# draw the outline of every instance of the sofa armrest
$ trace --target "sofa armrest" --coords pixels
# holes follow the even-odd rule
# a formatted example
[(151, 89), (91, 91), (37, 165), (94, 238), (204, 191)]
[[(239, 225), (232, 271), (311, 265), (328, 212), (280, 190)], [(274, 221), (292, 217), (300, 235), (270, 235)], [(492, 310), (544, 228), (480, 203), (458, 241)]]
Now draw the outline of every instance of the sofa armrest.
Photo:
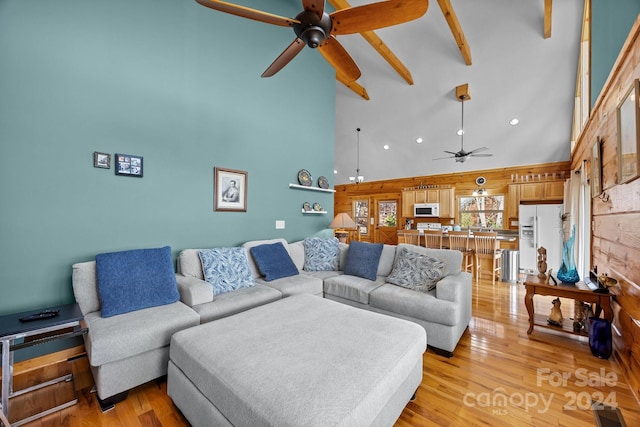
[(461, 273), (448, 275), (441, 279), (436, 285), (436, 298), (453, 302), (471, 301), (471, 296), (472, 288), (471, 284), (472, 280), (472, 274), (465, 272), (459, 272)]
[(175, 276), (181, 301), (190, 307), (213, 301), (213, 290), (211, 285), (205, 281), (191, 276), (187, 276), (177, 273)]

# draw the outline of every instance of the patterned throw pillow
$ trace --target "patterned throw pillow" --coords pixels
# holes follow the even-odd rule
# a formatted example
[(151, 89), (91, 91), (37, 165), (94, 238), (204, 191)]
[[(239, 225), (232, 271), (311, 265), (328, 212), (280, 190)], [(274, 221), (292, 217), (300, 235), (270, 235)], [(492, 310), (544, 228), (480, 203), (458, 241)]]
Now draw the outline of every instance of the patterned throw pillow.
[(389, 283), (422, 292), (428, 292), (434, 289), (437, 283), (442, 277), (446, 264), (437, 259), (411, 251), (406, 248), (401, 248), (392, 271), (386, 280)]
[(328, 238), (312, 237), (304, 239), (304, 251), (305, 255), (304, 266), (304, 271), (333, 271), (338, 270), (339, 250), (339, 242), (337, 238)]
[(247, 287), (253, 287), (255, 283), (252, 277), (248, 262), (247, 249), (240, 247), (232, 247), (228, 248), (217, 248), (202, 250), (198, 251), (202, 263), (205, 280), (213, 286), (213, 294), (215, 295)]

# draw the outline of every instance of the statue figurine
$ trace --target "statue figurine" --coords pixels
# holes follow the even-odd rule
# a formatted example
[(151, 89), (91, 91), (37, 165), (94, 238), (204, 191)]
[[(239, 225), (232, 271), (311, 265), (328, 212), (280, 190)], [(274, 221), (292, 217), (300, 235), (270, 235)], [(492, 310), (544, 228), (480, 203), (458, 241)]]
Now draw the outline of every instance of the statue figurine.
[(547, 278), (546, 272), (547, 270), (547, 252), (545, 248), (541, 246), (541, 247), (538, 248), (538, 262), (537, 266), (539, 271), (538, 276), (540, 278)]
[(553, 306), (551, 310), (550, 314), (547, 320), (549, 324), (557, 326), (562, 326), (563, 316), (560, 308), (561, 304), (560, 300), (561, 299), (557, 298), (552, 301)]

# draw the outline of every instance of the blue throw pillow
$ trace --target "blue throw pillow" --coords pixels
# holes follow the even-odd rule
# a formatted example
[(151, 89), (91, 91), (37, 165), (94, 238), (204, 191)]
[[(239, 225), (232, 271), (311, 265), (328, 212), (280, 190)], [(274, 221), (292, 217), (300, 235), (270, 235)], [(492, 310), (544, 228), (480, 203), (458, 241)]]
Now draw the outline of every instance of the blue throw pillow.
[(98, 284), (98, 291), (101, 303), (101, 317), (109, 317), (145, 308), (168, 304), (176, 302), (179, 298), (170, 246), (161, 248), (133, 250), (100, 254), (96, 255), (96, 272)]
[(304, 249), (304, 271), (333, 271), (338, 270), (339, 252), (339, 243), (338, 239), (334, 237), (330, 238), (310, 237), (312, 238), (307, 238), (303, 241)]
[(357, 241), (352, 241), (347, 252), (344, 270), (344, 274), (356, 276), (372, 280), (376, 280), (377, 276), (377, 271), (383, 247), (382, 242), (377, 244)]
[(270, 244), (264, 244), (250, 248), (251, 254), (260, 272), (264, 277), (266, 281), (271, 281), (276, 279), (298, 275), (299, 271), (293, 262), (289, 254), (281, 242)]
[(217, 248), (202, 250), (198, 251), (201, 260), (205, 281), (212, 285), (213, 289), (213, 294), (215, 295), (247, 287), (251, 287), (255, 285), (249, 266), (246, 248), (240, 247), (232, 247), (228, 248)]

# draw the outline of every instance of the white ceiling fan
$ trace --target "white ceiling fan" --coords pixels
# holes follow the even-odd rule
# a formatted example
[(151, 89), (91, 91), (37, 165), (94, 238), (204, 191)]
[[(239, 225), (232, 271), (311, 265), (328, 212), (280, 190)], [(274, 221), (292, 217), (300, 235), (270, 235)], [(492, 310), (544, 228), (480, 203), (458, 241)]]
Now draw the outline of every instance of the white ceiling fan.
[(452, 158), (457, 162), (463, 163), (470, 157), (489, 157), (493, 155), (488, 153), (482, 154), (477, 154), (488, 149), (487, 147), (482, 147), (469, 151), (464, 151), (464, 101), (470, 99), (470, 96), (468, 90), (468, 83), (460, 86), (456, 87), (456, 96), (460, 101), (462, 105), (462, 118), (461, 129), (459, 133), (461, 137), (461, 148), (459, 152), (443, 151), (453, 156), (450, 156), (433, 159), (434, 160), (438, 160)]

